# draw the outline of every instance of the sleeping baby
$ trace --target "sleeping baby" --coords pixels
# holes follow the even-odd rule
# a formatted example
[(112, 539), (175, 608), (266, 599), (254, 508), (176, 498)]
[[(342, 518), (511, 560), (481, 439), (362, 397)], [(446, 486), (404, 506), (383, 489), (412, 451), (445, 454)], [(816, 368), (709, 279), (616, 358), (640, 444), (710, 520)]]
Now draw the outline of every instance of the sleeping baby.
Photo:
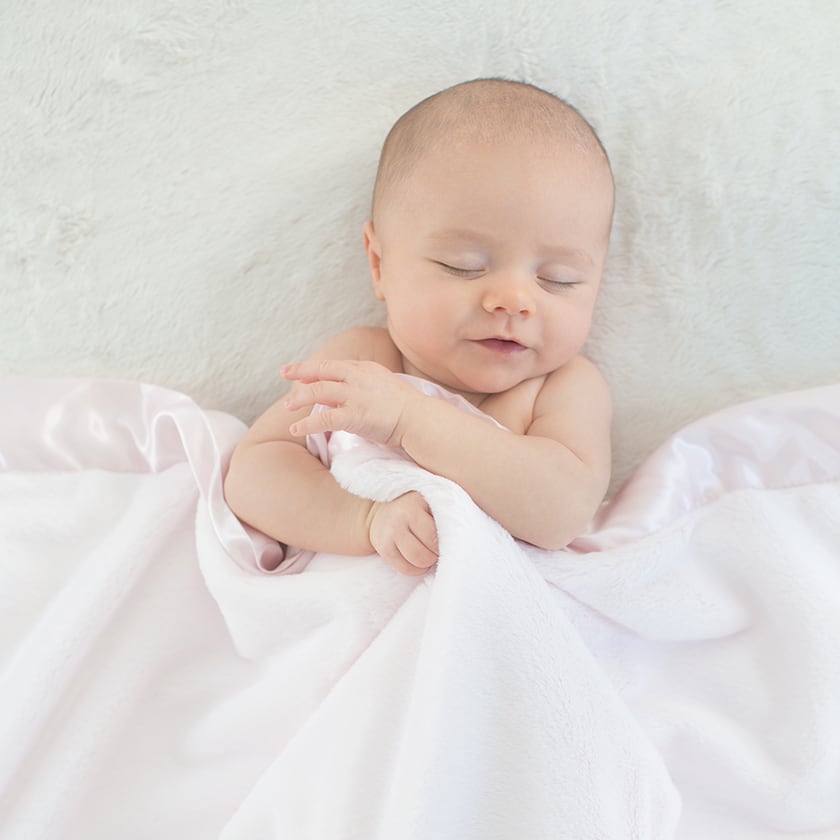
[(456, 482), (514, 537), (547, 549), (562, 548), (584, 530), (605, 495), (609, 483), (611, 402), (605, 381), (593, 363), (580, 353), (589, 330), (604, 266), (612, 220), (614, 187), (607, 155), (590, 125), (574, 108), (546, 91), (520, 82), (484, 79), (458, 84), (421, 101), (398, 120), (384, 142), (374, 189), (371, 217), (364, 225), (363, 237), (376, 297), (386, 304), (387, 326), (349, 329), (319, 347), (308, 360), (284, 366), (283, 376), (294, 383), (290, 392), (258, 418), (234, 451), (224, 485), (227, 503), (241, 520), (283, 543), (310, 550), (349, 555), (377, 554), (404, 574), (424, 574), (438, 559), (437, 528), (422, 495), (412, 491), (382, 504), (346, 492), (306, 444), (307, 437), (342, 430), (399, 450), (425, 469)]

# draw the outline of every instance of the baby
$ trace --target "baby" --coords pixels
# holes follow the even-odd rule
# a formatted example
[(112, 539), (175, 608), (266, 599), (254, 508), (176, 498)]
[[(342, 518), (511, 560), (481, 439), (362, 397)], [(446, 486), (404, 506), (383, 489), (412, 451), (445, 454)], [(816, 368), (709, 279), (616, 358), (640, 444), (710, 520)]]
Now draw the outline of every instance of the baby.
[[(256, 421), (235, 450), (225, 482), (226, 501), (240, 519), (281, 542), (316, 551), (357, 555), (375, 553), (401, 572), (421, 575), (435, 565), (438, 556), (436, 524), (424, 499), (414, 491), (387, 503), (375, 503), (346, 492), (304, 444), (307, 434), (343, 430), (402, 450), (421, 467), (459, 483), (480, 507), (516, 537), (549, 550), (564, 547), (585, 528), (607, 491), (611, 465), (610, 439), (611, 401), (603, 376), (580, 351), (588, 333), (604, 267), (612, 220), (614, 187), (608, 159), (594, 131), (575, 109), (546, 91), (523, 83), (486, 79), (459, 84), (423, 100), (398, 120), (384, 143), (374, 190), (372, 213), (362, 232), (375, 294), (387, 307), (387, 328), (351, 328), (322, 345), (310, 359), (282, 368), (294, 388)], [(462, 396), (497, 424), (412, 386), (414, 376)]]

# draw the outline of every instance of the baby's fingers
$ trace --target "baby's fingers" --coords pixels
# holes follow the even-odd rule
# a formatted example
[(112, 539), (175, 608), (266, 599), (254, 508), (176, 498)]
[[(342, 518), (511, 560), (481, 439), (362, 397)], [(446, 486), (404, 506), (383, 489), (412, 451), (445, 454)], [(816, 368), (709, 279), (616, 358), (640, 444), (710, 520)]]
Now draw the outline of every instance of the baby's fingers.
[(433, 516), (426, 505), (424, 515), (417, 517), (411, 522), (410, 531), (417, 541), (426, 548), (437, 561), (439, 554), (437, 528)]
[(438, 560), (438, 555), (415, 536), (409, 533), (409, 537), (399, 543), (398, 546), (401, 554), (410, 565), (418, 569), (427, 570), (434, 566)]
[(438, 562), (437, 539), (437, 534), (433, 518), (429, 514), (420, 522), (413, 522), (411, 528), (400, 533), (395, 540), (396, 548), (407, 563), (414, 568), (425, 571), (433, 567)]
[(288, 431), (293, 435), (300, 437), (326, 432), (339, 431), (346, 428), (347, 424), (345, 417), (347, 412), (339, 407), (315, 412), (291, 424)]
[(309, 384), (300, 384), (295, 386), (284, 400), (285, 407), (292, 411), (304, 408), (310, 408), (317, 404), (333, 407), (343, 406), (347, 398), (347, 386), (340, 382), (328, 381), (317, 381)]
[(305, 361), (283, 365), (281, 369), (281, 374), (286, 380), (308, 383), (325, 380), (338, 381), (344, 381), (351, 368), (351, 364), (342, 360), (328, 360), (310, 359)]
[(424, 574), (436, 564), (438, 557), (410, 532), (406, 531), (396, 540), (390, 549), (381, 553), (382, 557), (393, 567), (402, 573), (415, 576)]

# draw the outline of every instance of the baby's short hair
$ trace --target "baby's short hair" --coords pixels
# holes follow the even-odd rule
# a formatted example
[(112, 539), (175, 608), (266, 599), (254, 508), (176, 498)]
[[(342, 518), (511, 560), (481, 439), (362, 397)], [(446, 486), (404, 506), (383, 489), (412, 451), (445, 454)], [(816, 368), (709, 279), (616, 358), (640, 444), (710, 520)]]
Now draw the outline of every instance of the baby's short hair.
[(419, 102), (399, 118), (387, 136), (382, 149), (373, 193), (372, 216), (387, 190), (408, 177), (416, 163), (425, 153), (437, 150), (462, 138), (497, 143), (515, 138), (558, 141), (571, 144), (585, 154), (590, 154), (604, 162), (611, 177), (611, 171), (606, 151), (593, 127), (574, 106), (557, 96), (532, 84), (500, 78), (481, 78), (457, 84), (432, 95)]

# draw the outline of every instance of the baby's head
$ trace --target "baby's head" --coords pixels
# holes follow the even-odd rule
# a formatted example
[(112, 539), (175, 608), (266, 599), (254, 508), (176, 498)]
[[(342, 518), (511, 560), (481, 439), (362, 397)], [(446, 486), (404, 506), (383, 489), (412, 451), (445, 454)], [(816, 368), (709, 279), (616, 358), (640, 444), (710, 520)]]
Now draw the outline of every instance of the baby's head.
[[(593, 129), (573, 107), (547, 92), (527, 84), (489, 79), (458, 84), (420, 102), (399, 119), (385, 140), (375, 185), (371, 220), (365, 225), (365, 240), (377, 296), (387, 302), (389, 330), (409, 369), (463, 392), (495, 393), (560, 367), (580, 349), (588, 332), (606, 255), (613, 210), (613, 180), (607, 156)], [(510, 335), (512, 345), (474, 341)], [(447, 345), (446, 334), (467, 338)], [(482, 361), (481, 350), (498, 350)], [(455, 355), (466, 347), (460, 365)]]
[[(419, 160), (425, 156), (451, 152), (456, 147), (471, 143), (489, 145), (517, 144), (524, 155), (534, 144), (559, 150), (565, 147), (577, 149), (582, 159), (590, 158), (593, 165), (607, 175), (612, 189), (612, 175), (607, 153), (593, 128), (577, 109), (555, 95), (530, 84), (499, 79), (478, 79), (453, 86), (422, 100), (398, 119), (387, 136), (382, 149), (374, 187), (371, 216), (376, 220), (377, 212), (400, 185), (404, 185)], [(610, 205), (610, 222), (612, 218), (612, 199)]]

